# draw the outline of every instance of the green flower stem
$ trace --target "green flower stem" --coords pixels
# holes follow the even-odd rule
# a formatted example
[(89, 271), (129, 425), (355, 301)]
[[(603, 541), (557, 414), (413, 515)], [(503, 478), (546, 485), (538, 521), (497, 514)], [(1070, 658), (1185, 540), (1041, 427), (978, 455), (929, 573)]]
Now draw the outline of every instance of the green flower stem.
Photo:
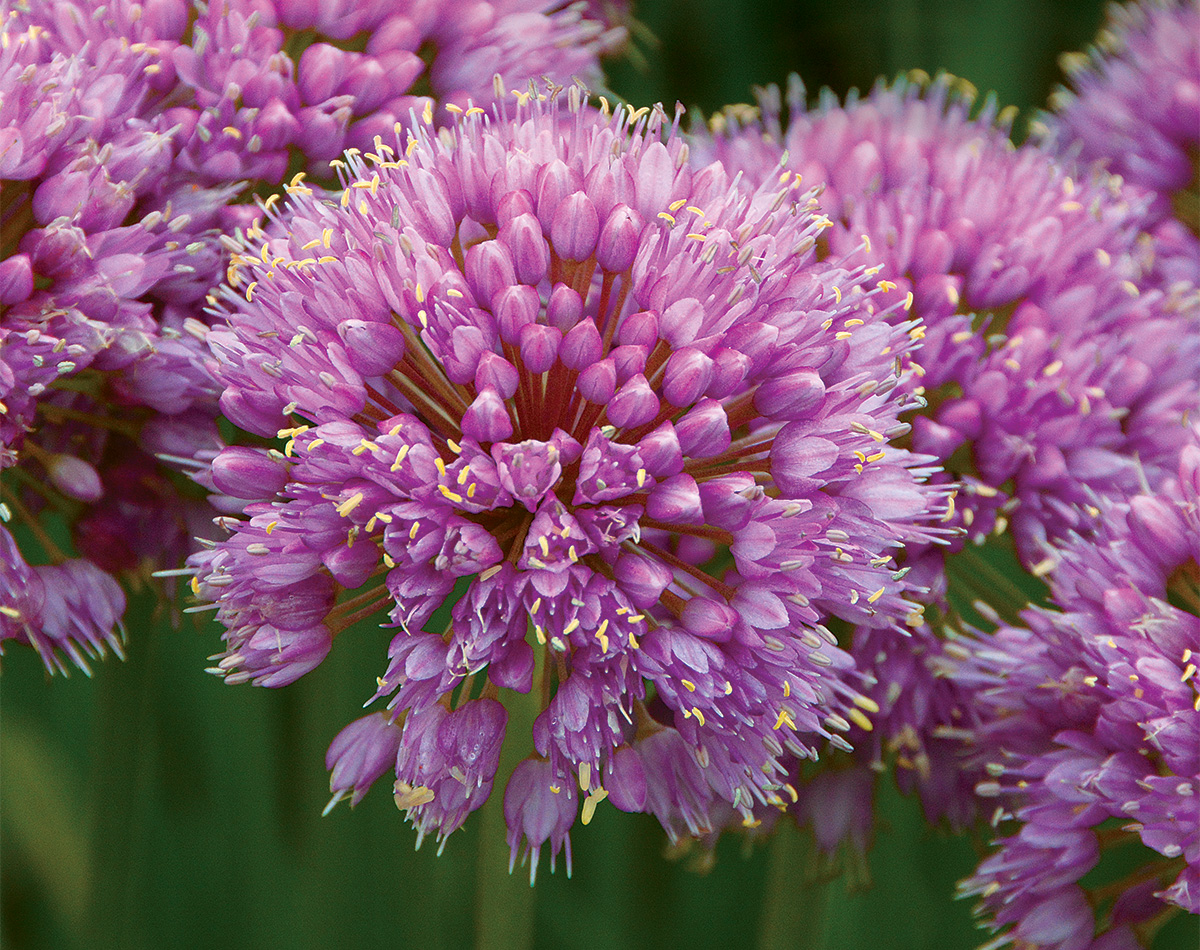
[(812, 950), (824, 946), (824, 921), (830, 886), (827, 880), (809, 881), (805, 879), (811, 856), (807, 839), (790, 820), (781, 820), (771, 842), (766, 884), (759, 923), (757, 950)]
[(509, 715), (499, 766), (492, 793), (479, 815), (479, 840), (476, 879), (476, 898), (475, 945), (478, 950), (527, 950), (534, 945), (534, 914), (535, 892), (519, 869), (509, 874), (509, 853), (503, 809), (503, 792), (515, 767), (531, 753), (533, 723), (541, 708), (541, 680), (548, 672), (544, 669), (545, 651), (538, 647), (535, 651), (537, 661), (531, 691), (524, 695), (505, 691), (503, 701)]
[(77, 928), (83, 923), (92, 885), (91, 854), (83, 805), (72, 791), (80, 786), (63, 766), (64, 756), (50, 737), (15, 716), (6, 716), (0, 746), (4, 781), (0, 785), (0, 813), (3, 817), (4, 837), (30, 864), (36, 877), (50, 897), (49, 905), (62, 916), (67, 929)]

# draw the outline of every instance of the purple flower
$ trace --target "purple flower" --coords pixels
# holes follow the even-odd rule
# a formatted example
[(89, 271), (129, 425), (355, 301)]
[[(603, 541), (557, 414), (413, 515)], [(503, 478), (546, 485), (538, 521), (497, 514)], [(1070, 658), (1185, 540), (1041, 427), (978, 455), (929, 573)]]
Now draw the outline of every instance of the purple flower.
[[(233, 233), (253, 228), (261, 212), (245, 201), (255, 187), (281, 185), (294, 153), (304, 168), (286, 187), (309, 193), (303, 172), (325, 174), (347, 144), (369, 148), (376, 137), (438, 105), (454, 112), (495, 97), (494, 73), (521, 83), (531, 74), (599, 79), (598, 56), (620, 42), (623, 30), (575, 7), (527, 1), (490, 4), (271, 3), (264, 0), (155, 0), (138, 4), (48, 0), (0, 6), (5, 44), (0, 54), (0, 177), (4, 178), (3, 245), (0, 249), (0, 468), (17, 465), (30, 481), (51, 486), (52, 504), (69, 519), (78, 551), (107, 571), (170, 571), (210, 528), (194, 525), (202, 494), (174, 491), (167, 468), (196, 475), (206, 456), (217, 394), (204, 344), (206, 293), (226, 272)], [(185, 451), (150, 450), (154, 436), (142, 430), (165, 418), (201, 426)], [(22, 487), (4, 498), (37, 516), (41, 498)], [(62, 559), (49, 549), (21, 554), (31, 561)]]
[[(1079, 181), (1036, 147), (1012, 148), (1007, 117), (990, 102), (972, 119), (970, 98), (946, 76), (925, 85), (901, 82), (840, 103), (827, 94), (810, 110), (798, 82), (789, 90), (789, 120), (784, 128), (778, 91), (765, 94), (762, 121), (739, 122), (735, 113), (717, 117), (713, 134), (693, 136), (700, 163), (716, 156), (743, 172), (751, 187), (786, 170), (823, 185), (821, 204), (833, 224), (821, 237), (826, 253), (880, 269), (881, 287), (909, 299), (924, 325), (918, 372), (900, 383), (924, 404), (904, 418), (913, 428), (907, 445), (942, 462), (946, 480), (958, 483), (953, 523), (975, 542), (1011, 535), (1025, 569), (1038, 570), (1047, 540), (1087, 529), (1096, 496), (1130, 494), (1165, 477), (1187, 436), (1185, 421), (1200, 403), (1200, 309), (1195, 291), (1168, 294), (1140, 283), (1141, 230), (1150, 224), (1144, 201), (1101, 176)], [(876, 629), (857, 633), (853, 650), (860, 668), (876, 678), (872, 736), (857, 724), (850, 741), (876, 764), (890, 753), (921, 790), (928, 813), (961, 824), (971, 818), (973, 776), (963, 776), (956, 759), (954, 731), (970, 724), (972, 700), (933, 672), (944, 646), (931, 630), (905, 641)], [(908, 545), (902, 562), (926, 601), (945, 611), (945, 549)]]
[(120, 622), (125, 606), (124, 595), (115, 581), (88, 561), (74, 558), (53, 566), (28, 566), (9, 531), (0, 525), (0, 653), (7, 639), (26, 644), (35, 649), (49, 670), (68, 674), (63, 655), (90, 676), (89, 660), (101, 659), (110, 648), (118, 657), (123, 657), (124, 629)]
[[(585, 822), (606, 794), (621, 808), (649, 808), (672, 830), (680, 807), (690, 830), (705, 827), (704, 803), (751, 818), (757, 805), (776, 802), (791, 762), (828, 733), (827, 715), (852, 697), (849, 657), (830, 644), (829, 616), (880, 628), (902, 623), (912, 610), (892, 557), (899, 544), (937, 538), (942, 495), (923, 486), (924, 460), (887, 444), (904, 431), (896, 383), (917, 332), (911, 322), (879, 320), (862, 270), (817, 263), (813, 249), (826, 222), (791, 182), (743, 195), (718, 164), (696, 172), (660, 111), (612, 116), (580, 105), (576, 90), (565, 98), (524, 92), (513, 114), (468, 116), (437, 136), (419, 128), (405, 146), (349, 161), (345, 189), (336, 201), (295, 194), (259, 240), (236, 257), (227, 324), (210, 335), (226, 386), (221, 405), (237, 425), (280, 441), (287, 484), (263, 458), (235, 450), (216, 459), (214, 481), (232, 489), (244, 467), (271, 469), (228, 538), (194, 562), (198, 589), (227, 628), (223, 672), (244, 678), (242, 643), (260, 624), (298, 623), (292, 599), (317, 584), (302, 618), (333, 633), (384, 608), (397, 632), (376, 695), (407, 720), (397, 784), (421, 831), (451, 832), (484, 795), (443, 806), (438, 788), (411, 775), (418, 762), (438, 776), (454, 758), (413, 724), (441, 715), (453, 692), (481, 679), (487, 700), (501, 688), (529, 694), (540, 704), (528, 763), (505, 793), (513, 846), (564, 843), (577, 783)], [(693, 792), (663, 787), (654, 747), (667, 744), (684, 757)], [(446, 627), (427, 629), (438, 606), (454, 604)]]
[(1200, 68), (1200, 8), (1191, 0), (1153, 0), (1109, 7), (1109, 19), (1090, 54), (1063, 57), (1073, 89), (1060, 89), (1050, 98), (1053, 110), (1035, 130), (1049, 150), (1089, 163), (1097, 161), (1152, 197), (1147, 229), (1152, 231), (1154, 262), (1168, 284), (1179, 279), (1194, 284), (1200, 280)]
[(395, 766), (402, 733), (401, 728), (381, 713), (373, 713), (354, 721), (343, 729), (332, 742), (326, 756), (326, 766), (330, 771), (330, 788), (332, 796), (323, 813), (327, 815), (342, 798), (351, 793), (351, 808), (358, 803), (377, 779)]
[[(1011, 936), (1055, 947), (1084, 946), (1105, 927), (1135, 927), (1173, 907), (1200, 914), (1200, 691), (1193, 648), (1200, 637), (1200, 443), (1192, 443), (1181, 455), (1177, 476), (1155, 492), (1108, 504), (1094, 539), (1075, 538), (1052, 552), (1056, 565), (1049, 578), (1056, 608), (1027, 611), (1024, 627), (1002, 627), (994, 633), (960, 640), (944, 671), (976, 695), (979, 722), (967, 734), (972, 754), (988, 777), (977, 790), (998, 803), (994, 821), (1019, 823), (964, 886), (964, 893), (980, 895), (997, 928), (1012, 926)], [(1080, 880), (1112, 846), (1140, 838), (1144, 866), (1121, 885), (1118, 902), (1095, 918)], [(1119, 828), (1100, 827), (1111, 818), (1124, 822)], [(1058, 921), (1052, 931), (1039, 931), (1052, 918)], [(1077, 908), (1063, 916), (1062, 906)]]

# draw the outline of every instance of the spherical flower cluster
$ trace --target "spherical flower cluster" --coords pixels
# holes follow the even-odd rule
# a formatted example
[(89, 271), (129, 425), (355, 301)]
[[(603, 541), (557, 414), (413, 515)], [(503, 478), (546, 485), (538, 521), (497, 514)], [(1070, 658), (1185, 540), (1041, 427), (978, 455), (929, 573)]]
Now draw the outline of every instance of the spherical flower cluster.
[(1149, 226), (1155, 238), (1149, 245), (1153, 266), (1168, 284), (1178, 280), (1200, 283), (1200, 6), (1193, 0), (1148, 0), (1110, 7), (1109, 20), (1090, 56), (1074, 55), (1062, 59), (1073, 89), (1059, 89), (1051, 98), (1052, 111), (1035, 131), (1051, 151), (1087, 162), (1100, 162), (1135, 188), (1146, 190), (1152, 197)]
[[(12, 468), (3, 499), (23, 522), (52, 507), (69, 519), (78, 551), (105, 571), (141, 571), (178, 564), (189, 551), (191, 534), (205, 535), (202, 495), (172, 468), (201, 481), (215, 442), (216, 386), (206, 366), (204, 295), (225, 273), (232, 242), (222, 234), (252, 227), (259, 209), (240, 200), (251, 187), (281, 185), (295, 156), (302, 170), (319, 171), (350, 142), (365, 143), (376, 130), (391, 132), (400, 114), (494, 97), (493, 74), (597, 75), (597, 56), (620, 39), (622, 31), (575, 7), (524, 2), (461, 5), (354, 2), (310, 4), (241, 0), (90, 3), (72, 0), (33, 3), (0, 1), (0, 177), (3, 181), (3, 243), (0, 254), (0, 468)], [(57, 546), (43, 544), (34, 561), (72, 562)], [(77, 645), (108, 642), (111, 630), (85, 634)], [(38, 629), (41, 616), (22, 614), (22, 628)]]
[[(1032, 147), (1014, 149), (1008, 138), (1008, 118), (989, 102), (972, 118), (970, 95), (944, 75), (933, 81), (901, 81), (840, 103), (827, 94), (810, 110), (798, 81), (791, 86), (786, 129), (777, 90), (765, 93), (759, 112), (720, 114), (710, 134), (696, 133), (694, 154), (719, 157), (754, 184), (775, 173), (778, 162), (825, 187), (819, 200), (834, 224), (822, 237), (826, 253), (878, 267), (895, 294), (908, 294), (925, 327), (918, 373), (902, 383), (925, 403), (911, 415), (913, 449), (937, 457), (958, 487), (955, 521), (975, 541), (1010, 532), (1026, 569), (1036, 569), (1046, 540), (1083, 527), (1096, 494), (1135, 492), (1144, 474), (1156, 481), (1187, 436), (1183, 422), (1200, 400), (1194, 367), (1200, 362), (1200, 314), (1195, 295), (1167, 295), (1134, 282), (1145, 204), (1121, 192), (1113, 180), (1073, 180), (1050, 156)], [(879, 682), (872, 697), (882, 708), (873, 737), (857, 736), (854, 744), (865, 752), (895, 752), (904, 784), (918, 780), (930, 818), (945, 815), (959, 825), (973, 814), (971, 779), (958, 768), (954, 730), (969, 724), (971, 701), (929, 669), (943, 647), (933, 630), (901, 642), (885, 631), (859, 631), (853, 652)], [(904, 564), (943, 610), (945, 548), (908, 547)]]
[[(230, 536), (194, 558), (195, 588), (228, 631), (215, 670), (230, 680), (280, 686), (315, 668), (350, 622), (384, 611), (396, 633), (374, 695), (388, 710), (339, 741), (356, 764), (331, 750), (335, 795), (370, 784), (396, 741), (395, 798), (421, 832), (446, 837), (489, 795), (513, 693), (528, 693), (539, 711), (531, 735), (508, 738), (536, 752), (509, 779), (504, 804), (513, 852), (563, 847), (581, 804), (585, 824), (600, 801), (656, 814), (672, 836), (709, 832), (732, 810), (752, 821), (756, 806), (786, 801), (788, 764), (874, 707), (850, 685), (849, 660), (825, 625), (831, 615), (871, 627), (913, 622), (895, 549), (935, 538), (945, 499), (922, 484), (924, 460), (887, 443), (906, 432), (897, 382), (919, 329), (910, 321), (880, 319), (867, 271), (814, 260), (825, 220), (792, 177), (745, 195), (718, 165), (693, 171), (686, 146), (657, 109), (608, 113), (582, 105), (575, 87), (566, 96), (522, 93), (514, 114), (471, 114), (439, 134), (421, 127), (402, 143), (350, 161), (340, 198), (294, 195), (262, 237), (236, 258), (228, 327), (212, 330), (227, 417), (254, 433), (279, 438), (282, 451), (231, 447), (213, 462), (214, 486), (247, 502), (243, 518), (225, 520)], [(426, 629), (442, 604), (453, 605), (445, 627)]]
[[(980, 722), (969, 733), (971, 752), (988, 774), (978, 792), (996, 801), (995, 824), (1019, 823), (963, 887), (965, 893), (980, 895), (997, 928), (1013, 925), (1008, 938), (1043, 947), (1139, 947), (1134, 935), (1177, 907), (1200, 914), (1200, 691), (1196, 661), (1200, 627), (1200, 446), (1197, 442), (1183, 451), (1177, 477), (1157, 491), (1107, 506), (1096, 538), (1074, 539), (1053, 552), (1057, 566), (1049, 577), (1056, 609), (1028, 610), (1021, 625), (955, 642), (945, 671), (974, 692)], [(1112, 905), (1079, 883), (1108, 849), (1139, 838), (1149, 860), (1126, 881), (1107, 889)], [(1111, 818), (1127, 823), (1108, 828)]]

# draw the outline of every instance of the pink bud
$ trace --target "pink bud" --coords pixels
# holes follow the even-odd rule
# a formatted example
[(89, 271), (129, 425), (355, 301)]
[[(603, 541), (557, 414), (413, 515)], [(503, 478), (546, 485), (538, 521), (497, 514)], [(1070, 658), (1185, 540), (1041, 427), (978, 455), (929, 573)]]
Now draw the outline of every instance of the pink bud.
[(405, 343), (402, 332), (394, 324), (350, 319), (339, 324), (336, 330), (346, 347), (348, 361), (353, 369), (365, 377), (381, 376), (392, 370), (404, 355)]
[(47, 466), (49, 478), (54, 487), (69, 497), (88, 503), (98, 501), (105, 493), (97, 470), (89, 463), (72, 455), (58, 454), (51, 457)]
[(536, 288), (526, 285), (506, 287), (492, 305), (498, 321), (501, 339), (506, 343), (517, 344), (524, 328), (535, 323), (541, 306), (540, 298)]
[(599, 233), (599, 221), (595, 207), (584, 192), (576, 191), (564, 199), (556, 208), (551, 227), (551, 239), (556, 253), (562, 260), (581, 261), (587, 260), (593, 253)]
[(664, 478), (675, 475), (682, 471), (683, 465), (682, 451), (673, 425), (670, 421), (666, 421), (642, 439), (638, 444), (638, 449), (646, 469), (654, 478)]
[(624, 553), (619, 558), (614, 570), (620, 580), (621, 590), (627, 594), (634, 605), (644, 609), (657, 604), (662, 592), (674, 579), (674, 572), (659, 559)]
[(511, 398), (517, 390), (519, 383), (519, 374), (515, 367), (505, 358), (489, 350), (481, 354), (474, 378), (476, 389), (481, 390), (487, 387), (494, 388), (503, 399)]
[(649, 517), (659, 521), (675, 524), (703, 524), (703, 517), (700, 493), (695, 478), (685, 473), (681, 473), (670, 477), (656, 485), (650, 493), (647, 501), (646, 512)]
[(259, 500), (271, 499), (286, 486), (288, 479), (289, 465), (285, 460), (271, 456), (266, 450), (246, 447), (230, 447), (225, 449), (212, 461), (212, 480), (218, 490), (235, 498)]
[(602, 229), (596, 249), (596, 259), (599, 266), (605, 271), (611, 273), (621, 273), (629, 269), (632, 265), (637, 253), (642, 225), (640, 216), (628, 206), (622, 204), (613, 209)]
[(776, 420), (789, 421), (813, 416), (824, 403), (825, 395), (825, 385), (819, 374), (810, 369), (799, 369), (762, 383), (754, 394), (754, 406), (763, 415)]
[(519, 335), (519, 340), (521, 357), (527, 371), (536, 374), (546, 372), (554, 365), (562, 337), (561, 331), (554, 327), (531, 323), (522, 328)]
[(654, 347), (659, 337), (659, 324), (658, 315), (653, 311), (641, 311), (629, 315), (618, 326), (616, 337), (619, 344), (635, 345), (645, 347), (649, 349)]
[(635, 427), (646, 424), (656, 417), (660, 408), (659, 399), (649, 385), (644, 375), (638, 374), (626, 382), (620, 389), (608, 405), (607, 410), (608, 420), (618, 428)]
[(517, 282), (513, 259), (505, 243), (497, 240), (484, 241), (469, 248), (466, 253), (465, 266), (465, 275), (476, 300), (483, 306), (490, 305), (494, 297)]
[(547, 319), (548, 323), (566, 333), (580, 321), (583, 313), (583, 301), (579, 294), (566, 284), (558, 283), (553, 289), (547, 307)]
[(724, 642), (730, 639), (734, 627), (738, 621), (738, 615), (728, 604), (704, 597), (692, 597), (686, 603), (680, 617), (681, 622), (686, 629), (697, 636), (719, 642)]
[(612, 358), (606, 358), (585, 368), (579, 375), (576, 386), (579, 392), (589, 401), (596, 404), (606, 404), (613, 398), (616, 389), (617, 373)]
[[(522, 284), (537, 285), (546, 275), (550, 260), (550, 254), (539, 220), (530, 213), (523, 213), (515, 216), (501, 228), (500, 239), (511, 250), (516, 276)], [(509, 193), (523, 195), (523, 192)]]
[(685, 347), (672, 353), (664, 368), (663, 393), (668, 402), (677, 407), (689, 406), (703, 394), (711, 382), (713, 373), (713, 360), (701, 351), (691, 347)]
[(728, 419), (723, 408), (719, 402), (706, 398), (700, 401), (680, 420), (674, 425), (684, 455), (693, 458), (704, 458), (717, 455), (728, 450), (731, 444), (731, 436)]
[(478, 394), (463, 416), (461, 425), (463, 434), (481, 443), (502, 441), (513, 434), (513, 425), (505, 403), (497, 391), (490, 387), (485, 387)]
[(603, 342), (595, 325), (591, 319), (583, 319), (567, 332), (560, 348), (560, 360), (570, 369), (581, 370), (597, 362), (603, 354)]

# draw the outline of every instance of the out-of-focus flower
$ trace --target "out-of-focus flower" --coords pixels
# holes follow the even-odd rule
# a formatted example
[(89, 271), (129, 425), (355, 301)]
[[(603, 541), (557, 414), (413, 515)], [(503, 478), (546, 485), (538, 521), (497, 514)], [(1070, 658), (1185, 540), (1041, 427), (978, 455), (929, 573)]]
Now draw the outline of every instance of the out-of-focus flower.
[(1081, 162), (1099, 162), (1137, 189), (1143, 189), (1152, 196), (1147, 229), (1154, 235), (1146, 244), (1151, 267), (1165, 283), (1200, 282), (1200, 6), (1193, 0), (1146, 0), (1109, 7), (1109, 19), (1089, 55), (1073, 54), (1062, 57), (1072, 88), (1057, 90), (1051, 98), (1052, 111), (1033, 129), (1050, 150)]
[[(1102, 523), (1093, 538), (1075, 538), (1051, 552), (1056, 565), (1049, 577), (1055, 608), (1027, 611), (1023, 626), (1003, 626), (993, 634), (959, 639), (948, 652), (944, 671), (976, 696), (978, 722), (966, 736), (986, 775), (979, 793), (996, 800), (995, 826), (1017, 826), (963, 886), (964, 893), (980, 895), (997, 929), (1011, 926), (1001, 938), (1057, 948), (1091, 946), (1095, 934), (1109, 930), (1104, 940), (1132, 941), (1139, 928), (1175, 908), (1200, 914), (1200, 691), (1196, 663), (1200, 624), (1200, 442), (1183, 450), (1177, 476), (1154, 493), (1106, 504)], [(1091, 895), (1080, 883), (1107, 849), (1139, 838), (1148, 860), (1127, 879)]]
[[(901, 543), (933, 540), (945, 498), (924, 486), (925, 461), (887, 443), (905, 432), (896, 382), (919, 330), (911, 321), (881, 321), (866, 270), (815, 261), (816, 240), (828, 224), (792, 177), (744, 195), (717, 164), (694, 172), (684, 143), (658, 110), (608, 114), (580, 105), (576, 87), (563, 96), (522, 93), (515, 111), (490, 119), (476, 111), (439, 134), (420, 127), (395, 149), (378, 140), (371, 155), (350, 158), (340, 199), (297, 193), (235, 261), (228, 327), (212, 330), (227, 416), (248, 431), (280, 439), (281, 451), (228, 450), (213, 463), (213, 484), (246, 500), (244, 518), (225, 521), (231, 536), (194, 558), (197, 591), (228, 630), (216, 670), (228, 678), (278, 686), (314, 668), (348, 624), (384, 610), (397, 633), (375, 695), (406, 728), (396, 767), (397, 800), (422, 832), (446, 836), (487, 796), (505, 723), (489, 702), (514, 690), (538, 703), (530, 760), (517, 770), (504, 798), (513, 849), (564, 846), (580, 797), (584, 823), (606, 795), (620, 808), (653, 811), (672, 834), (711, 831), (710, 805), (752, 820), (758, 804), (783, 803), (789, 762), (848, 724), (841, 714), (862, 698), (825, 622), (833, 615), (868, 627), (914, 622), (893, 554)], [(457, 720), (473, 708), (486, 723), (469, 749)], [(444, 629), (425, 629), (442, 604), (454, 605)]]
[[(735, 110), (716, 117), (711, 134), (696, 134), (694, 155), (721, 158), (753, 187), (783, 166), (825, 186), (820, 199), (833, 224), (821, 239), (824, 252), (878, 268), (886, 288), (911, 300), (925, 332), (918, 373), (900, 383), (924, 401), (911, 415), (911, 448), (940, 459), (947, 480), (958, 482), (955, 521), (973, 541), (1010, 533), (1025, 569), (1038, 571), (1046, 539), (1085, 529), (1096, 495), (1136, 492), (1144, 477), (1156, 482), (1172, 466), (1187, 435), (1185, 421), (1200, 403), (1195, 367), (1200, 363), (1200, 312), (1195, 289), (1170, 294), (1138, 284), (1141, 230), (1150, 223), (1143, 201), (1103, 176), (1077, 181), (1048, 154), (1031, 146), (1014, 149), (1008, 137), (1009, 118), (989, 102), (972, 118), (970, 90), (944, 76), (877, 86), (868, 96), (840, 103), (827, 93), (810, 109), (798, 80), (790, 89), (788, 125), (783, 126), (778, 91), (767, 91), (757, 111)], [(943, 649), (937, 632), (924, 629), (905, 641), (882, 629), (857, 633), (853, 653), (879, 682), (871, 696), (881, 708), (873, 734), (853, 737), (860, 754), (896, 754), (902, 784), (918, 784), (929, 815), (961, 824), (973, 815), (972, 779), (958, 768), (954, 730), (970, 724), (970, 700), (929, 668)], [(908, 546), (903, 562), (930, 602), (945, 610), (945, 548)]]

